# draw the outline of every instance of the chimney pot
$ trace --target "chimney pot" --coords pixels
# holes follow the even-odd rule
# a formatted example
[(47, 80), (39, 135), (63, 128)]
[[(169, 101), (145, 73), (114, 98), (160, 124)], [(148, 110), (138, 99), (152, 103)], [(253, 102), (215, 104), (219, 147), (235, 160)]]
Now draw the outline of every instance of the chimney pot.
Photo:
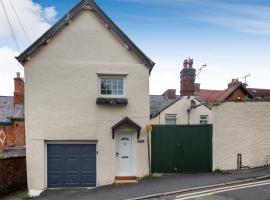
[(16, 77), (19, 78), (20, 78), (20, 72), (16, 72)]

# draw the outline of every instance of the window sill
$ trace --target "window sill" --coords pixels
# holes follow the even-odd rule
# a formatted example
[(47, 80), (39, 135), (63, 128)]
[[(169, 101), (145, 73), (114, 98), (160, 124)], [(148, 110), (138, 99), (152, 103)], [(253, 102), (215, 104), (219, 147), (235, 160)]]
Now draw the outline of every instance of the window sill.
[(103, 104), (108, 105), (127, 105), (128, 103), (128, 99), (126, 98), (114, 98), (102, 97), (98, 97), (96, 100), (96, 104), (99, 105), (105, 105)]

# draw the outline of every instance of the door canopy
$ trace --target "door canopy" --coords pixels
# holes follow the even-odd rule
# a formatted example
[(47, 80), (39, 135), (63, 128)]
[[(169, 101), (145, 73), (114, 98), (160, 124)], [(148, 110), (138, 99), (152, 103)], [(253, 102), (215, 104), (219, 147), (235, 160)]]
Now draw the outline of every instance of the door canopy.
[(124, 117), (123, 119), (118, 122), (114, 125), (112, 127), (112, 138), (114, 139), (115, 134), (115, 130), (121, 126), (124, 125), (128, 125), (128, 126), (133, 128), (136, 129), (137, 133), (137, 138), (139, 139), (140, 134), (141, 126), (140, 126), (128, 117)]

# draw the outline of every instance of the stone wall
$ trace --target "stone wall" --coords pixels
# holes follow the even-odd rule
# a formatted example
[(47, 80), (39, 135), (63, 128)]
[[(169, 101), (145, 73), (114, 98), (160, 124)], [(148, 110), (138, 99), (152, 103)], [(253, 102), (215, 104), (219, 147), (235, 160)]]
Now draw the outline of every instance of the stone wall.
[(25, 157), (12, 157), (10, 158), (0, 158), (0, 197), (9, 193), (24, 189), (27, 187), (26, 168), (26, 161)]
[(213, 124), (213, 169), (218, 168), (224, 170), (235, 170), (237, 167), (237, 154), (242, 154), (242, 165), (248, 167), (256, 167), (270, 164), (270, 102), (227, 102), (212, 108)]

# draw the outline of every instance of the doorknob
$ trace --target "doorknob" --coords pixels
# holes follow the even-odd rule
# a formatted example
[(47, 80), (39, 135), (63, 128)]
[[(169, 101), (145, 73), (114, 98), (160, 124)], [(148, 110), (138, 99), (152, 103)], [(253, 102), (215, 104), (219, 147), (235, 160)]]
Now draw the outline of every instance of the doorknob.
[(117, 151), (116, 153), (116, 157), (118, 157), (119, 153)]

